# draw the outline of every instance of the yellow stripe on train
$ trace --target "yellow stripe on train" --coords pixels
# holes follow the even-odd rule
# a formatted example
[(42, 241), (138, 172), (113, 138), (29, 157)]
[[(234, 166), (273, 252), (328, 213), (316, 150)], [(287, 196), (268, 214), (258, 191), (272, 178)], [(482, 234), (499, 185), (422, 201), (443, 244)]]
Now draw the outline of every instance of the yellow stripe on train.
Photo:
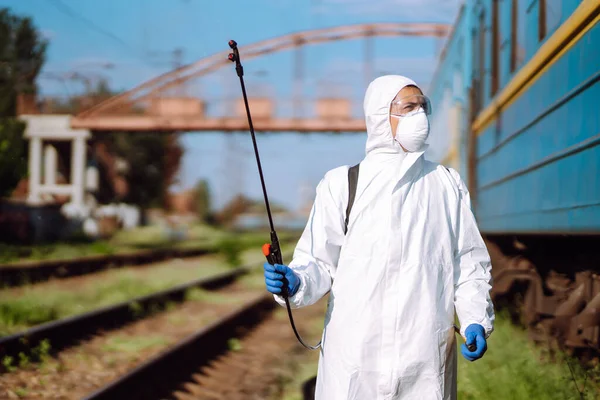
[(529, 62), (528, 61), (505, 87), (477, 117), (473, 123), (472, 130), (476, 135), (480, 135), (496, 118), (497, 111), (507, 107), (522, 94), (576, 43), (596, 24), (600, 21), (600, 0), (583, 0), (575, 11), (538, 50)]

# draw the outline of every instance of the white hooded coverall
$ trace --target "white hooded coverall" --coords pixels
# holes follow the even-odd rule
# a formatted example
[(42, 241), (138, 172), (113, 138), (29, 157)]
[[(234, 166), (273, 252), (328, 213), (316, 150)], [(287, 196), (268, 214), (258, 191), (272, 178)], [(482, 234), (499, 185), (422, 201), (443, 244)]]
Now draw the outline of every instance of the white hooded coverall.
[[(489, 293), (491, 282), (491, 262), (471, 209), (467, 188), (456, 171), (425, 160), (423, 152), (405, 153), (393, 138), (389, 117), (390, 104), (398, 92), (407, 85), (416, 85), (412, 80), (399, 76), (384, 76), (369, 84), (364, 101), (367, 131), (366, 156), (361, 163), (355, 201), (350, 216), (346, 236), (344, 232), (345, 211), (348, 199), (348, 165), (330, 170), (319, 183), (310, 217), (289, 265), (300, 278), (300, 288), (289, 300), (293, 309), (311, 305), (329, 293), (317, 378), (316, 400), (456, 399), (456, 343), (453, 325), (455, 308), (461, 325), (461, 335), (469, 324), (482, 324), (488, 337), (493, 330), (494, 312)], [(282, 297), (273, 295), (279, 304), (286, 305)]]

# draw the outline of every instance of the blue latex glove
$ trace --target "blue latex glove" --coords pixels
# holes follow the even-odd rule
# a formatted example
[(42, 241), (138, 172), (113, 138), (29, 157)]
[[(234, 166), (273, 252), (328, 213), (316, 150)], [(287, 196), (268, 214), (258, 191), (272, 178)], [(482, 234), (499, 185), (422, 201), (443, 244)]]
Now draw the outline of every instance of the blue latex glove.
[[(481, 325), (477, 324), (472, 324), (467, 327), (465, 331), (466, 343), (463, 343), (461, 347), (461, 352), (465, 359), (469, 361), (475, 361), (483, 356), (487, 349), (487, 343), (485, 337), (485, 330)], [(476, 349), (472, 352), (468, 350), (467, 346), (472, 344), (476, 344)]]
[(287, 283), (288, 295), (291, 297), (297, 292), (300, 286), (300, 278), (294, 273), (292, 269), (287, 266), (278, 264), (272, 265), (265, 261), (264, 268), (264, 273), (267, 290), (271, 293), (279, 295), (282, 293), (282, 289), (284, 285), (284, 276)]

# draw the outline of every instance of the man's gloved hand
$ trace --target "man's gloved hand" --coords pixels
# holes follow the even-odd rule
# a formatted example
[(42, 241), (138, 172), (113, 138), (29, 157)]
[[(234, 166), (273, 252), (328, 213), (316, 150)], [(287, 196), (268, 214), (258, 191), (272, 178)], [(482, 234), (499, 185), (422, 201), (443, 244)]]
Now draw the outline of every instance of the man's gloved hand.
[[(465, 331), (466, 343), (463, 343), (461, 347), (461, 352), (465, 359), (469, 361), (475, 361), (483, 356), (487, 349), (487, 343), (485, 337), (485, 330), (481, 325), (477, 324), (472, 324), (467, 327)], [(468, 350), (467, 346), (472, 344), (476, 344), (476, 349), (472, 352)]]
[(269, 292), (274, 294), (281, 295), (284, 284), (284, 276), (288, 284), (287, 288), (289, 296), (293, 296), (298, 290), (300, 286), (300, 278), (294, 273), (292, 269), (287, 266), (278, 264), (272, 265), (265, 261), (264, 268), (264, 272), (266, 287)]

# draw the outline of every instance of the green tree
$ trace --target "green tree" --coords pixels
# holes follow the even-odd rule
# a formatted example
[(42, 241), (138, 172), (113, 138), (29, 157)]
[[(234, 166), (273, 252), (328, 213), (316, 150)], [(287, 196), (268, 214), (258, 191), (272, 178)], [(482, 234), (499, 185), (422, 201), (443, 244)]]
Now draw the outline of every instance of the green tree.
[(18, 94), (36, 94), (36, 79), (44, 65), (47, 43), (36, 29), (31, 19), (26, 17), (24, 18), (13, 15), (8, 9), (4, 8), (0, 10), (0, 117), (14, 117), (16, 113), (17, 98)]
[(0, 196), (8, 196), (26, 174), (27, 170), (27, 149), (26, 141), (23, 136), (25, 125), (15, 119), (17, 108), (17, 98), (19, 94), (26, 94), (35, 96), (36, 90), (35, 81), (45, 61), (45, 55), (47, 43), (36, 30), (30, 18), (23, 18), (13, 15), (8, 9), (4, 8), (0, 10)]
[(4, 118), (0, 120), (0, 197), (9, 196), (21, 179), (27, 173), (26, 143), (23, 137), (23, 132), (26, 124), (14, 119)]
[(112, 132), (110, 133), (102, 133), (100, 140), (105, 141), (114, 153), (126, 161), (128, 167), (126, 175), (129, 188), (127, 196), (122, 200), (128, 203), (137, 205), (141, 207), (164, 207), (168, 189), (173, 184), (180, 165), (183, 149), (175, 134), (160, 132)]

